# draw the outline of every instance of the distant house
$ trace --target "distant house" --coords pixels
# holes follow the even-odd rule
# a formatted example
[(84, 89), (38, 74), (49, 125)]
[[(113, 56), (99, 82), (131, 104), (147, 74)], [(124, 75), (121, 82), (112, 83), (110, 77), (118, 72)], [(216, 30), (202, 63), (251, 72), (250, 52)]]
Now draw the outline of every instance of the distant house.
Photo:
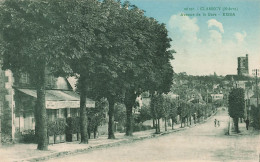
[(167, 95), (169, 96), (173, 99), (179, 100), (180, 98), (181, 97), (177, 94), (175, 94), (171, 92), (170, 91)]
[(217, 93), (219, 94), (211, 94), (211, 97), (213, 102), (217, 100), (223, 100), (224, 99), (224, 95), (221, 93)]
[(241, 75), (226, 75), (225, 77), (225, 81), (230, 83), (232, 87), (237, 88), (241, 88), (245, 89), (249, 87), (251, 87), (251, 83), (253, 79), (252, 77)]
[[(150, 92), (146, 92), (142, 93), (138, 98), (137, 96), (137, 100), (138, 102), (140, 107), (145, 106), (143, 105), (148, 106), (149, 106), (151, 101), (151, 97), (149, 93)], [(180, 98), (181, 97), (177, 94), (175, 94), (171, 92), (170, 92), (166, 95), (172, 98), (173, 99), (179, 100)]]
[(150, 101), (151, 101), (149, 92), (143, 92), (137, 99), (137, 100), (139, 103), (140, 107), (141, 107), (145, 105), (145, 106), (149, 106), (150, 105)]

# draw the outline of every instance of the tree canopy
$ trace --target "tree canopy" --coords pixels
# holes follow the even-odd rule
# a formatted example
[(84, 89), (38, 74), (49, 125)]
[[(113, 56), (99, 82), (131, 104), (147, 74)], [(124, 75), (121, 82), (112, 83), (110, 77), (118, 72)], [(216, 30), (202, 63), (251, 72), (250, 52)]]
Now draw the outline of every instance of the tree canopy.
[(244, 97), (244, 90), (241, 88), (234, 88), (236, 89), (232, 89), (229, 95), (228, 102), (229, 100), (228, 105), (228, 110), (230, 117), (234, 118), (238, 118), (243, 117), (244, 113), (244, 108), (245, 104)]
[(233, 88), (229, 94), (228, 101), (228, 110), (230, 117), (232, 117), (234, 121), (234, 124), (236, 132), (239, 132), (238, 123), (238, 119), (243, 117), (244, 115), (245, 100), (243, 99), (245, 98), (244, 94), (244, 90), (241, 88)]
[(40, 1), (26, 0), (22, 1), (6, 0), (1, 7), (1, 26), (3, 38), (1, 44), (3, 52), (4, 69), (10, 69), (14, 72), (17, 71), (28, 72), (31, 76), (37, 88), (37, 114), (36, 123), (41, 129), (39, 136), (41, 143), (41, 149), (47, 149), (46, 142), (46, 120), (45, 97), (45, 73), (47, 68), (53, 74), (65, 76), (74, 75), (78, 76), (78, 90), (80, 94), (81, 142), (87, 144), (87, 121), (85, 105), (86, 105), (86, 95), (94, 99), (107, 98), (109, 105), (109, 137), (114, 138), (113, 132), (114, 112), (114, 105), (116, 101), (124, 102), (126, 106), (127, 120), (126, 125), (127, 135), (132, 135), (132, 109), (135, 103), (136, 97), (144, 91), (148, 91), (152, 93), (165, 93), (169, 91), (172, 83), (173, 71), (170, 61), (173, 57), (172, 54), (174, 51), (169, 50), (171, 40), (168, 36), (168, 32), (165, 26), (154, 19), (145, 16), (143, 11), (128, 2), (122, 3), (118, 1), (110, 0), (99, 1), (95, 0), (72, 0)]

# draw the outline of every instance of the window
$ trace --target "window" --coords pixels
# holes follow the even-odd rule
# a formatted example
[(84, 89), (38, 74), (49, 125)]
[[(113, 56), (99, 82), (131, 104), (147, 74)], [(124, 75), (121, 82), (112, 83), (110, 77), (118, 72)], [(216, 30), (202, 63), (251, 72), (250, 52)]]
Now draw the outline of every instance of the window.
[(79, 108), (72, 108), (71, 110), (70, 108), (71, 117), (74, 117), (79, 116)]
[(65, 113), (66, 113), (65, 109), (58, 109), (58, 118), (65, 118)]
[(57, 110), (53, 109), (47, 109), (47, 112), (48, 118), (50, 121), (54, 121), (57, 117)]
[(20, 83), (23, 84), (29, 84), (29, 74), (27, 73), (22, 73), (20, 79)]

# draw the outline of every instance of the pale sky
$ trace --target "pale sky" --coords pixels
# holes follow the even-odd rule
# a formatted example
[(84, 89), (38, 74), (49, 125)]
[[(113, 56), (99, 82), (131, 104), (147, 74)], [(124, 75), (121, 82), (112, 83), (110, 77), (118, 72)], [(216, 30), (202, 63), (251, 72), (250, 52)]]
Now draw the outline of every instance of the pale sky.
[[(237, 74), (237, 57), (242, 56), (249, 55), (249, 73), (251, 74), (253, 68), (260, 68), (260, 0), (130, 0), (131, 3), (146, 11), (146, 16), (153, 17), (161, 23), (165, 23), (169, 32), (169, 35), (172, 39), (172, 48), (176, 50), (175, 58), (172, 62), (173, 67), (175, 72), (186, 72), (193, 75), (204, 75), (213, 74), (215, 71), (218, 75)], [(233, 16), (223, 16), (223, 13), (232, 13)], [(181, 16), (181, 13), (188, 14), (190, 16)], [(202, 16), (204, 12), (207, 16)], [(230, 9), (227, 11), (222, 11), (226, 9)], [(187, 10), (184, 8), (190, 8)], [(193, 16), (189, 14), (195, 14)]]

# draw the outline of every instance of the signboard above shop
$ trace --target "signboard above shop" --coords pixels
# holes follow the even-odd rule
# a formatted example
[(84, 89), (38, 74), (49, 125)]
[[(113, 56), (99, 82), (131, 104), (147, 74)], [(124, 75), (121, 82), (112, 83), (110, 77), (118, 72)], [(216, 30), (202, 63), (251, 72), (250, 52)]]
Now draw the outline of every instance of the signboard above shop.
[[(46, 109), (53, 109), (68, 108), (79, 108), (80, 106), (80, 101), (46, 101)], [(94, 108), (95, 106), (95, 102), (93, 101), (87, 101), (86, 103), (86, 107), (89, 108)]]

